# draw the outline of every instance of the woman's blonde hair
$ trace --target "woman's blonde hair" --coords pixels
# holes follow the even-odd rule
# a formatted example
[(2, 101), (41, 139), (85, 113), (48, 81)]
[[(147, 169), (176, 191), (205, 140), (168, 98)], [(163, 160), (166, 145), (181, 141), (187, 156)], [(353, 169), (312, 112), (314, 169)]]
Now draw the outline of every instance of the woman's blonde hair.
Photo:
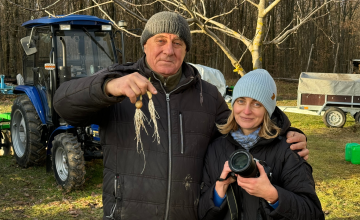
[[(277, 137), (280, 133), (281, 129), (275, 125), (275, 124), (271, 119), (267, 111), (265, 111), (263, 122), (261, 128), (259, 132), (259, 137), (262, 137), (266, 139), (269, 139)], [(227, 134), (231, 131), (237, 131), (240, 127), (237, 123), (234, 116), (234, 111), (232, 110), (230, 115), (227, 120), (227, 123), (222, 125), (216, 124), (216, 125), (218, 129), (221, 134)]]

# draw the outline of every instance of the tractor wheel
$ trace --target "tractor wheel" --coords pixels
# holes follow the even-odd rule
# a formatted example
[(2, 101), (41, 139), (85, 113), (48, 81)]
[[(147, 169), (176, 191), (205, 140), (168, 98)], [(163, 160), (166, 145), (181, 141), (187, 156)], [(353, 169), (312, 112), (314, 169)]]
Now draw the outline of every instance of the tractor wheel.
[(357, 112), (354, 117), (355, 121), (356, 124), (360, 124), (360, 112)]
[(3, 156), (6, 156), (11, 154), (11, 143), (9, 131), (5, 130), (3, 130), (2, 132), (1, 130), (2, 135), (1, 144), (2, 144)]
[(323, 116), (323, 120), (326, 126), (329, 127), (342, 128), (344, 125), (346, 121), (346, 116), (342, 109), (332, 107), (328, 109)]
[(41, 165), (45, 162), (46, 158), (46, 146), (41, 141), (42, 130), (41, 121), (33, 105), (28, 96), (23, 95), (17, 98), (14, 102), (12, 107), (11, 118), (11, 137), (13, 144), (13, 149), (16, 160), (19, 165), (23, 167), (27, 167), (33, 165)]
[(80, 144), (77, 139), (77, 137), (72, 134), (68, 133), (62, 133), (55, 136), (52, 145), (52, 168), (54, 172), (56, 181), (64, 190), (70, 191), (83, 185), (85, 181), (85, 163), (82, 149)]

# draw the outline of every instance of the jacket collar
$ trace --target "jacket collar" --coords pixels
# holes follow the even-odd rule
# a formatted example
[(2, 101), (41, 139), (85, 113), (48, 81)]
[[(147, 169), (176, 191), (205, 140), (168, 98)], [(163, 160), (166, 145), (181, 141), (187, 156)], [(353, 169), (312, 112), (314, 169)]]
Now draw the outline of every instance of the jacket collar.
[[(175, 94), (176, 93), (183, 91), (189, 87), (196, 84), (196, 82), (198, 82), (201, 77), (199, 73), (196, 68), (184, 62), (182, 64), (182, 72), (183, 76), (180, 82), (177, 87), (173, 90)], [(140, 59), (138, 60), (137, 64), (139, 68), (138, 68), (141, 74), (145, 76), (146, 78), (150, 78), (151, 83), (154, 85), (157, 90), (163, 93), (165, 93), (164, 89), (162, 88), (160, 80), (156, 78), (156, 74), (149, 68), (147, 67), (145, 59), (147, 55), (145, 55)]]

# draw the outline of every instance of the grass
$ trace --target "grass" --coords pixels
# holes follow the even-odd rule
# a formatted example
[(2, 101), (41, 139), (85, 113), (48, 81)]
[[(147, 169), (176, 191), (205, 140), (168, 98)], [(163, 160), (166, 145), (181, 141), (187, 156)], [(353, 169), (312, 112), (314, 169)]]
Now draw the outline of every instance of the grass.
[(71, 219), (75, 218), (80, 219), (100, 219), (102, 215), (102, 160), (96, 160), (86, 163), (86, 183), (82, 189), (74, 191), (70, 193), (65, 193), (60, 187), (56, 186), (53, 174), (45, 173), (45, 167), (32, 167), (25, 169), (19, 167), (12, 156), (0, 157), (0, 219), (20, 219), (24, 218), (29, 219)]
[[(307, 135), (308, 145), (310, 152), (310, 157), (308, 161), (313, 166), (313, 175), (316, 182), (316, 190), (322, 204), (322, 208), (326, 214), (326, 219), (333, 220), (356, 219), (360, 219), (360, 187), (358, 187), (360, 183), (360, 165), (356, 165), (349, 162), (345, 161), (345, 147), (346, 143), (360, 143), (360, 125), (356, 125), (353, 117), (349, 113), (347, 116), (347, 121), (344, 127), (340, 129), (334, 128), (327, 128), (322, 120), (322, 116), (317, 116), (292, 113), (286, 113), (292, 124), (292, 126), (301, 129)], [(296, 106), (296, 101), (297, 83), (285, 83), (277, 80), (279, 97), (291, 97), (292, 100), (279, 100), (276, 105), (289, 106)]]
[[(18, 167), (13, 156), (0, 156), (0, 219), (55, 219), (101, 219), (102, 215), (102, 160), (97, 160), (86, 162), (86, 181), (82, 189), (67, 193), (57, 187), (52, 173), (46, 173), (45, 167), (32, 167), (25, 169)], [(308, 147), (310, 151), (310, 157), (308, 161), (313, 166), (313, 173), (316, 183), (316, 189), (324, 211), (328, 220), (350, 220), (360, 219), (360, 166), (345, 161), (345, 144), (351, 142), (360, 143), (360, 125), (355, 125), (354, 119), (350, 115), (346, 115), (348, 120), (342, 129), (327, 128), (322, 121), (323, 117), (291, 113), (286, 113), (293, 125), (306, 133), (308, 140)], [(297, 83), (277, 81), (279, 101), (278, 105), (296, 106), (296, 99)], [(13, 97), (8, 99), (0, 98), (0, 112), (10, 112)]]

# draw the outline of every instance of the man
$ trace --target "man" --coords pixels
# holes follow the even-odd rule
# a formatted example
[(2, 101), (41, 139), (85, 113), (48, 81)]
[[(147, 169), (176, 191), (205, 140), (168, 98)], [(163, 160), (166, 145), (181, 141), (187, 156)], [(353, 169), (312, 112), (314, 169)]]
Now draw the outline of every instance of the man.
[[(104, 156), (103, 204), (104, 214), (103, 219), (137, 219), (158, 220), (169, 219), (190, 220), (197, 219), (197, 207), (200, 194), (203, 159), (208, 145), (216, 130), (215, 123), (223, 123), (230, 112), (227, 105), (215, 86), (201, 80), (200, 75), (195, 68), (185, 63), (184, 58), (191, 45), (191, 38), (189, 26), (185, 19), (176, 13), (168, 12), (161, 12), (152, 16), (148, 21), (145, 27), (140, 40), (145, 54), (137, 63), (122, 65), (116, 64), (103, 70), (92, 76), (64, 83), (60, 87), (55, 94), (54, 105), (59, 115), (72, 125), (88, 125), (92, 123), (100, 125), (100, 135)], [(156, 142), (152, 136), (154, 129), (145, 122), (147, 133), (141, 130), (141, 138), (144, 150), (144, 154), (137, 152), (134, 123), (135, 108), (134, 103), (141, 94), (144, 105), (141, 109), (149, 119), (147, 90), (153, 94), (152, 99), (160, 117), (157, 121), (160, 138), (160, 145)], [(299, 149), (306, 148), (305, 135), (293, 132), (289, 132), (288, 136), (295, 136), (287, 141), (300, 142), (294, 147)], [(302, 154), (307, 155), (309, 150), (303, 149)]]

